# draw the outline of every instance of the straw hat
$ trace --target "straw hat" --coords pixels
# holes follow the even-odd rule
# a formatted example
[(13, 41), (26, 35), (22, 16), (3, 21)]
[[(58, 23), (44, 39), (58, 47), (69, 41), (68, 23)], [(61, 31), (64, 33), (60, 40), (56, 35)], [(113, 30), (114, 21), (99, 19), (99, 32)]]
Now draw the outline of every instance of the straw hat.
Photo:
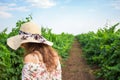
[(32, 21), (30, 22), (24, 23), (20, 28), (19, 34), (15, 36), (11, 37), (7, 39), (7, 45), (13, 49), (16, 50), (20, 47), (22, 43), (32, 42), (35, 43), (42, 43), (52, 46), (53, 44), (53, 43), (44, 38), (41, 34), (41, 30), (39, 26), (33, 22)]

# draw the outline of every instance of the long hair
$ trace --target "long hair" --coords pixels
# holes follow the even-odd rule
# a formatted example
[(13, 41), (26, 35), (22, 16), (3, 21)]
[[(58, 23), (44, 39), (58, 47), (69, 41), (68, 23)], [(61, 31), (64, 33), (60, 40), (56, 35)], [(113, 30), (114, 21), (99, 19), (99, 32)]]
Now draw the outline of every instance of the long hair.
[(46, 44), (40, 43), (25, 43), (25, 47), (24, 45), (26, 52), (25, 57), (28, 53), (29, 54), (35, 51), (40, 51), (38, 52), (42, 55), (43, 61), (45, 64), (48, 71), (50, 72), (55, 69), (56, 69), (57, 63), (56, 62), (56, 58), (58, 58), (58, 55), (56, 51), (50, 46)]

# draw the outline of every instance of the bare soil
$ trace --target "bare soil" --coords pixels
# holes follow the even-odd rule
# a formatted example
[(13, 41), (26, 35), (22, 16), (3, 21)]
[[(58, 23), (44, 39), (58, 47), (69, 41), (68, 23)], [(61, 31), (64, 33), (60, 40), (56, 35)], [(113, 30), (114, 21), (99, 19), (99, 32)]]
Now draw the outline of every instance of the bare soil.
[(82, 55), (82, 51), (79, 43), (77, 40), (74, 40), (72, 47), (69, 53), (69, 57), (66, 61), (65, 63), (64, 61), (64, 67), (62, 69), (62, 80), (95, 80), (95, 78), (93, 74), (92, 75), (92, 70), (86, 62)]

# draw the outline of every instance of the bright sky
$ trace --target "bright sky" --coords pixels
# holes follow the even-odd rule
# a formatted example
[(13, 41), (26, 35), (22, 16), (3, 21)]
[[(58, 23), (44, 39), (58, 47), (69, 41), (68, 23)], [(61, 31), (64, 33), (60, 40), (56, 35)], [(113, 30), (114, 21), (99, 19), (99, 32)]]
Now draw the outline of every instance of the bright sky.
[[(34, 21), (38, 24), (46, 27), (51, 28), (54, 33), (60, 33), (62, 32), (76, 34), (85, 33), (89, 31), (97, 31), (98, 28), (103, 28), (106, 24), (111, 25), (116, 24), (114, 23), (120, 22), (120, 0), (0, 0), (0, 31), (1, 31), (7, 27), (8, 27), (8, 32), (11, 31), (12, 28), (15, 27), (15, 24), (18, 20), (23, 19), (29, 15), (30, 14), (32, 14), (33, 20)], [(119, 25), (118, 27), (120, 27)]]

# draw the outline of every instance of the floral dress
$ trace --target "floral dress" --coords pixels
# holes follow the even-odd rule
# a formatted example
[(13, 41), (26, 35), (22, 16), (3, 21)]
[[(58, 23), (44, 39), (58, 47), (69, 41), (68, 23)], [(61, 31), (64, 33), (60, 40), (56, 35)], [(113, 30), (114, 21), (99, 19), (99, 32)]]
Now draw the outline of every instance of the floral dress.
[(58, 64), (57, 69), (51, 72), (48, 72), (46, 67), (44, 63), (37, 63), (39, 64), (33, 63), (28, 63), (24, 64), (22, 71), (22, 80), (62, 80), (61, 75), (61, 66), (59, 61)]

